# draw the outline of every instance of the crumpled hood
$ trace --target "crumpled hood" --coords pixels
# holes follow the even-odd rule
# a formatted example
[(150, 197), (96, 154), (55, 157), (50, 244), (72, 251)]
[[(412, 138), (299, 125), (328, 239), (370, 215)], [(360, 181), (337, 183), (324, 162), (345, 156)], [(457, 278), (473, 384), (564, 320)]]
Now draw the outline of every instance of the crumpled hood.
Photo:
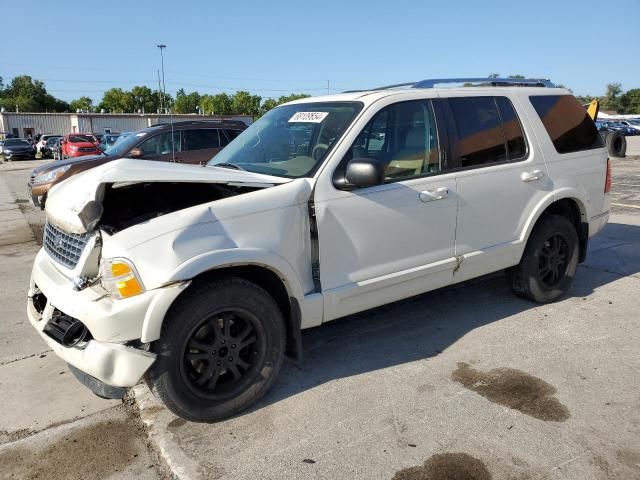
[(235, 186), (266, 187), (289, 182), (291, 179), (217, 167), (205, 167), (163, 162), (138, 160), (125, 158), (111, 162), (76, 175), (55, 186), (49, 191), (45, 209), (47, 220), (67, 232), (79, 234), (87, 232), (78, 215), (87, 204), (92, 201), (102, 202), (105, 185), (115, 183), (165, 182), (206, 183), (228, 184)]

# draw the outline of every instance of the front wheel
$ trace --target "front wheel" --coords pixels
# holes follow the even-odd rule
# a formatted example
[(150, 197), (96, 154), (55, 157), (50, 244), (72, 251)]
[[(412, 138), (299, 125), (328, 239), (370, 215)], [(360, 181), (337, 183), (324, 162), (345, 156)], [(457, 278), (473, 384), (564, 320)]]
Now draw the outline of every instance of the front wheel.
[(176, 302), (165, 319), (160, 339), (151, 347), (158, 356), (145, 378), (153, 391), (174, 414), (191, 421), (211, 422), (227, 418), (251, 406), (267, 392), (280, 369), (284, 355), (286, 339), (282, 313), (273, 298), (262, 288), (243, 279), (233, 277), (195, 286)]
[(579, 252), (579, 246), (578, 238), (574, 225), (564, 217), (556, 215), (549, 215), (542, 218), (535, 227), (527, 243), (522, 259), (518, 265), (509, 270), (512, 288), (517, 295), (541, 303), (547, 303), (555, 301), (567, 292), (571, 285), (577, 268)]

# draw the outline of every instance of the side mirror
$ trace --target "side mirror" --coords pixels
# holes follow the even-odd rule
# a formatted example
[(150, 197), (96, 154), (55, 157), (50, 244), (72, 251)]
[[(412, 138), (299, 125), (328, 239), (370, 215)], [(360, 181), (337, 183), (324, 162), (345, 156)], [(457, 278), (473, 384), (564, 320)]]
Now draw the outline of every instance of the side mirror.
[(144, 153), (142, 149), (138, 147), (134, 147), (136, 148), (131, 149), (128, 155), (129, 157), (134, 158), (143, 156)]
[(383, 165), (374, 159), (368, 158), (355, 158), (348, 163), (345, 175), (346, 182), (351, 186), (362, 188), (378, 185), (384, 183), (385, 177), (385, 170)]

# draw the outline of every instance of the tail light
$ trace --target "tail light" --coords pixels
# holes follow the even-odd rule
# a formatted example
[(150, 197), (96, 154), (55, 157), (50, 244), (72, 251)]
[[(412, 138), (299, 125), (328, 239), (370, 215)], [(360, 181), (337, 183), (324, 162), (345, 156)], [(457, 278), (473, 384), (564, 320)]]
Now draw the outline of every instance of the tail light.
[(612, 183), (612, 174), (611, 169), (610, 160), (608, 157), (607, 162), (606, 171), (606, 175), (604, 189), (604, 193), (609, 193), (611, 189)]

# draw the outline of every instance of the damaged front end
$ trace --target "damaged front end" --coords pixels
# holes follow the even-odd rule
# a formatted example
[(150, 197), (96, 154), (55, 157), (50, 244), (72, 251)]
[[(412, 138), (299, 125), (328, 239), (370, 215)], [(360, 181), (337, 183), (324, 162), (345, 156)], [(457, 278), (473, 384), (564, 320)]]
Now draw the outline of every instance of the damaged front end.
[[(30, 283), (27, 311), (30, 322), (55, 353), (72, 366), (79, 379), (100, 396), (120, 395), (123, 389), (135, 385), (156, 358), (143, 344), (143, 324), (150, 319), (162, 318), (166, 310), (190, 282), (166, 282), (165, 275), (150, 272), (143, 276), (134, 263), (147, 267), (160, 265), (170, 269), (172, 265), (163, 265), (163, 255), (173, 247), (165, 243), (158, 249), (141, 253), (130, 248), (173, 231), (199, 224), (192, 219), (206, 217), (205, 223), (210, 221), (212, 209), (211, 203), (285, 183), (290, 180), (219, 168), (179, 165), (123, 159), (89, 170), (62, 182), (51, 190), (47, 201), (43, 245), (35, 260)], [(174, 218), (170, 214), (180, 211), (188, 212)]]

